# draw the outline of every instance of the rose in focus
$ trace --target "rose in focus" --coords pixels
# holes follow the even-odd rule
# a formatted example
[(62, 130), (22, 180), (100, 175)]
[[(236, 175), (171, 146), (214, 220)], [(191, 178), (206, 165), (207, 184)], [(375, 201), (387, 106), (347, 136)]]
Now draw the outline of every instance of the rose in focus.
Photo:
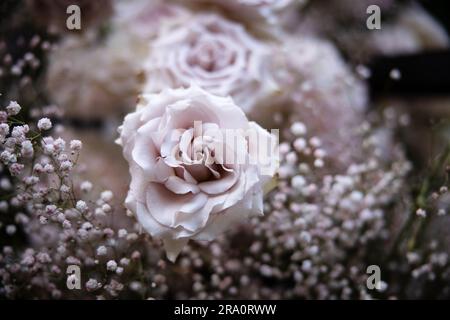
[(242, 110), (228, 97), (215, 96), (195, 86), (185, 89), (167, 89), (158, 94), (145, 94), (141, 96), (136, 111), (126, 117), (121, 128), (118, 143), (122, 145), (125, 158), (129, 162), (131, 179), (130, 189), (126, 201), (127, 208), (134, 212), (143, 228), (153, 236), (162, 239), (169, 259), (173, 261), (189, 239), (202, 240), (211, 240), (235, 224), (253, 215), (263, 214), (263, 188), (275, 172), (277, 161), (275, 149), (277, 141), (276, 137), (253, 122), (249, 122)]

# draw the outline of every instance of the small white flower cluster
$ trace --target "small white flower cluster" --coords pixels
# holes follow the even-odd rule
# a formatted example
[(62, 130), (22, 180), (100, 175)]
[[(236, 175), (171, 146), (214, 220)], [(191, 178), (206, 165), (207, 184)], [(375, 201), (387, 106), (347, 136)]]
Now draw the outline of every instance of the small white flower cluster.
[(51, 120), (47, 118), (43, 118), (39, 120), (37, 125), (39, 130), (43, 131), (44, 130), (50, 130), (52, 126)]
[(33, 147), (33, 142), (26, 136), (30, 134), (30, 128), (26, 123), (16, 124), (20, 122), (13, 120), (8, 120), (18, 114), (21, 108), (17, 102), (12, 102), (6, 107), (6, 111), (0, 111), (0, 162), (9, 169), (9, 173), (13, 176), (19, 176), (25, 166), (17, 160), (21, 158), (29, 159), (33, 157), (34, 152)]
[[(25, 250), (19, 250), (10, 246), (3, 246), (0, 255), (0, 296), (4, 297), (55, 298), (70, 297), (72, 293), (64, 291), (65, 281), (65, 268), (70, 264), (82, 266), (84, 274), (89, 278), (85, 284), (86, 290), (99, 299), (117, 297), (120, 293), (139, 295), (150, 295), (150, 290), (161, 295), (167, 291), (167, 287), (162, 285), (157, 288), (151, 287), (147, 290), (141, 281), (143, 270), (138, 269), (142, 262), (140, 250), (147, 251), (146, 247), (154, 244), (150, 241), (143, 241), (146, 237), (138, 234), (138, 228), (130, 221), (117, 227), (113, 222), (114, 194), (108, 190), (102, 191), (96, 199), (92, 198), (93, 184), (87, 181), (74, 184), (74, 174), (82, 144), (80, 140), (73, 140), (68, 143), (62, 139), (49, 136), (41, 137), (42, 131), (51, 129), (51, 121), (46, 118), (39, 120), (36, 126), (39, 132), (33, 132), (27, 124), (22, 124), (16, 117), (21, 108), (15, 103), (11, 103), (6, 111), (1, 111), (0, 136), (0, 147), (1, 171), (8, 170), (13, 180), (1, 180), (0, 189), (10, 190), (12, 182), (18, 191), (5, 200), (0, 201), (0, 211), (3, 215), (0, 221), (0, 232), (5, 216), (12, 215), (13, 222), (4, 226), (5, 233), (8, 238), (14, 237), (18, 230), (23, 230), (31, 239), (33, 247)], [(155, 266), (160, 258), (156, 256), (154, 262)], [(26, 284), (27, 292), (20, 290)], [(84, 198), (79, 198), (78, 193), (82, 194)]]
[[(295, 119), (289, 122), (280, 146), (281, 160), (278, 185), (265, 203), (265, 208), (272, 214), (259, 218), (253, 218), (251, 226), (245, 227), (210, 244), (191, 244), (178, 260), (183, 274), (193, 274), (191, 286), (192, 290), (188, 292), (176, 291), (175, 298), (220, 299), (224, 298), (275, 299), (309, 298), (322, 299), (369, 299), (377, 296), (366, 287), (366, 269), (369, 264), (382, 263), (380, 256), (388, 254), (385, 241), (389, 235), (393, 238), (400, 233), (385, 221), (402, 217), (410, 209), (409, 190), (404, 182), (412, 167), (397, 146), (392, 146), (392, 162), (386, 162), (377, 142), (377, 126), (365, 124), (362, 152), (368, 157), (358, 162), (350, 163), (345, 170), (333, 167), (335, 154), (329, 152), (317, 137), (311, 136), (309, 127)], [(445, 277), (448, 256), (436, 250), (430, 252), (427, 244), (424, 257), (399, 267), (395, 259), (388, 260), (395, 266), (382, 266), (382, 270), (392, 272), (396, 276), (403, 270), (409, 270), (407, 283), (415, 282), (413, 275), (417, 274), (418, 284), (432, 269), (434, 278)], [(382, 290), (376, 293), (394, 297), (407, 291), (391, 283), (384, 283)], [(400, 194), (404, 200), (404, 204), (394, 201)], [(317, 166), (317, 160), (323, 161), (323, 166)], [(445, 195), (446, 190), (443, 186), (441, 196)], [(370, 248), (379, 248), (372, 252)]]
[(15, 101), (11, 101), (7, 107), (6, 108), (7, 114), (10, 116), (14, 116), (18, 114), (20, 112), (21, 108), (19, 104)]

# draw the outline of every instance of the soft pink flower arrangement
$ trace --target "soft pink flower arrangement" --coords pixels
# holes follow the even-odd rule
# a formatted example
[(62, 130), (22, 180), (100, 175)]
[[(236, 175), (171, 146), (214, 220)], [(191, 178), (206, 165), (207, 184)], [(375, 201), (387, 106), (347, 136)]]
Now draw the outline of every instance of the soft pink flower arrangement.
[[(227, 0), (119, 1), (111, 1), (115, 10), (107, 24), (102, 20), (80, 33), (45, 39), (38, 35), (17, 41), (27, 52), (21, 55), (0, 40), (0, 79), (0, 100), (4, 107), (0, 112), (0, 298), (75, 298), (278, 299), (282, 298), (359, 299), (423, 296), (434, 279), (450, 284), (448, 255), (435, 238), (427, 234), (448, 210), (448, 180), (439, 179), (449, 154), (437, 158), (434, 167), (417, 194), (410, 163), (396, 132), (411, 125), (409, 115), (392, 107), (381, 112), (370, 107), (364, 66), (357, 67), (361, 76), (354, 74), (352, 65), (343, 59), (336, 44), (317, 34), (327, 34), (316, 14), (339, 10), (344, 18), (353, 16), (353, 5), (329, 6), (315, 0), (303, 8), (301, 0)], [(379, 262), (383, 270), (382, 290), (372, 291), (366, 287), (367, 265)], [(79, 291), (67, 289), (67, 265), (82, 268), (83, 290)], [(350, 39), (347, 55), (351, 61), (360, 42)], [(436, 297), (448, 297), (448, 286), (443, 285)], [(297, 15), (304, 10), (314, 23)], [(36, 72), (48, 60), (44, 75)], [(423, 20), (408, 12), (415, 22)], [(344, 31), (335, 34), (339, 42)]]

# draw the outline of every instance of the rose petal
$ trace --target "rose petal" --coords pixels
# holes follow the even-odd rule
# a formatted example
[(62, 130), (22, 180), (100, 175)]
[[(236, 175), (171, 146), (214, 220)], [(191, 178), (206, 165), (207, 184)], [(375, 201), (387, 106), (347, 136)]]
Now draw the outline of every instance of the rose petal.
[(175, 262), (179, 254), (187, 243), (189, 239), (188, 238), (174, 239), (169, 238), (165, 238), (164, 240), (163, 238), (164, 249), (165, 247), (167, 257), (171, 262)]
[(235, 184), (239, 176), (234, 173), (227, 173), (227, 174), (223, 176), (219, 179), (214, 181), (207, 181), (199, 183), (198, 188), (199, 186), (200, 190), (208, 194), (212, 194), (213, 195), (226, 192), (227, 191)]
[(177, 195), (168, 190), (162, 185), (155, 183), (151, 183), (147, 186), (146, 193), (146, 204), (149, 209), (149, 211), (156, 221), (165, 226), (170, 227), (175, 227), (179, 224), (176, 220), (175, 214), (178, 212), (192, 213), (197, 211), (204, 206), (207, 201), (207, 197), (204, 193), (193, 194)]
[(194, 194), (195, 194), (201, 191), (197, 185), (188, 183), (184, 180), (176, 176), (170, 176), (165, 183), (166, 188), (173, 192), (177, 194), (185, 194), (190, 192)]
[[(130, 188), (126, 201), (126, 207), (135, 212), (140, 225), (153, 236), (163, 239), (169, 258), (174, 260), (189, 238), (205, 239), (209, 240), (251, 214), (262, 213), (263, 205), (262, 174), (259, 163), (252, 163), (253, 159), (260, 154), (251, 137), (247, 136), (247, 130), (252, 129), (255, 136), (270, 137), (260, 126), (250, 124), (242, 112), (231, 99), (215, 96), (193, 85), (190, 89), (165, 90), (158, 95), (152, 95), (144, 98), (148, 106), (144, 106), (143, 98), (137, 111), (122, 126), (120, 142), (123, 144), (124, 154), (129, 163), (131, 178)], [(241, 130), (230, 141), (221, 133), (236, 127)], [(187, 160), (196, 159), (195, 150), (201, 151), (198, 164), (190, 164)], [(200, 63), (207, 67), (209, 57), (202, 57)], [(210, 68), (221, 68), (212, 64)], [(209, 54), (220, 55), (217, 51)], [(201, 121), (200, 127), (195, 121)]]

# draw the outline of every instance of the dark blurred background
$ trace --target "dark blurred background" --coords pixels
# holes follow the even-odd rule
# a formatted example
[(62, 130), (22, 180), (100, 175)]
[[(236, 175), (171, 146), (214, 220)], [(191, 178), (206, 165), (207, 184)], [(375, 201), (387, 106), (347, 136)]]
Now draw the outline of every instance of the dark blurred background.
[(447, 32), (450, 32), (450, 1), (446, 0), (422, 0), (418, 2), (420, 3), (432, 14), (437, 18), (442, 25), (446, 28)]

